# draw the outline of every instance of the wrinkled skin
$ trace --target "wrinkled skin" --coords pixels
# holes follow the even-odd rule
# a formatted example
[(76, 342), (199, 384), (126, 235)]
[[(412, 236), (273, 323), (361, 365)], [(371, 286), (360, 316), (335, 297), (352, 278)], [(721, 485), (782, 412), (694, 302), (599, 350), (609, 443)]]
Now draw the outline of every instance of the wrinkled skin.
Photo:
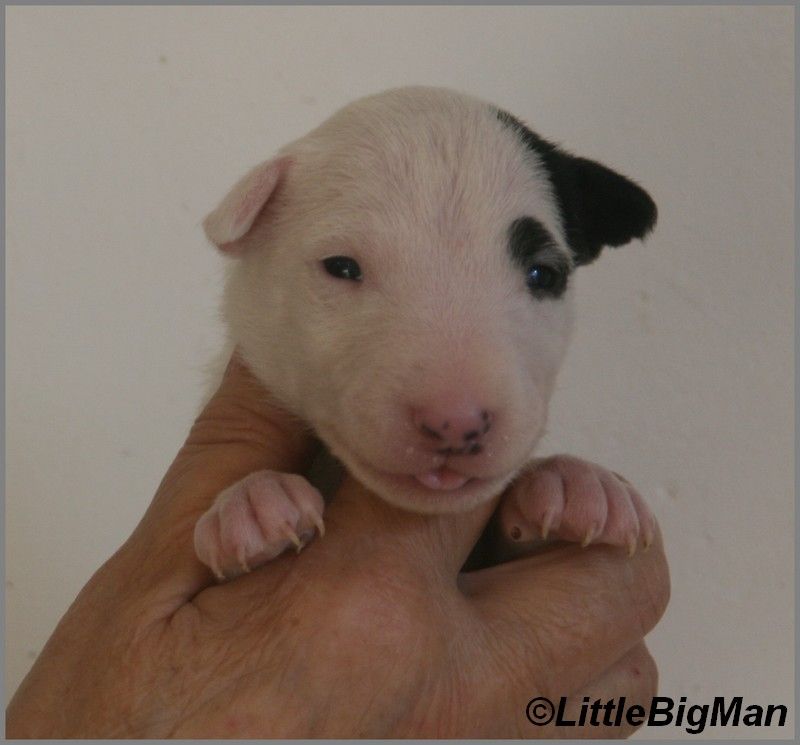
[(470, 574), (458, 573), (494, 504), (461, 515), (425, 516), (398, 511), (347, 480), (326, 513), (327, 532), (297, 556), (289, 553), (250, 574), (219, 586), (191, 550), (194, 523), (219, 491), (257, 469), (303, 471), (307, 443), (300, 428), (266, 404), (258, 385), (240, 365), (231, 363), (221, 387), (197, 421), (139, 526), (121, 549), (91, 578), (63, 619), (7, 709), (7, 737), (529, 737), (616, 737), (631, 734), (631, 729), (533, 727), (525, 718), (525, 705), (533, 696), (614, 697), (645, 701), (656, 691), (657, 672), (642, 640), (664, 611), (669, 591), (668, 573), (658, 531), (650, 548), (628, 559), (624, 551), (603, 546), (562, 545), (539, 555)]

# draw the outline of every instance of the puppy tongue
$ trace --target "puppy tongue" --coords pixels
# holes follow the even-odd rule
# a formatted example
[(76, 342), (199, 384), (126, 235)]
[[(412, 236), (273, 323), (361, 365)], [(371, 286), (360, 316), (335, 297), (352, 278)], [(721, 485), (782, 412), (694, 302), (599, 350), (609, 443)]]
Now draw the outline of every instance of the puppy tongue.
[(464, 485), (470, 478), (453, 470), (445, 467), (440, 468), (414, 477), (424, 486), (430, 489), (447, 491), (457, 489)]

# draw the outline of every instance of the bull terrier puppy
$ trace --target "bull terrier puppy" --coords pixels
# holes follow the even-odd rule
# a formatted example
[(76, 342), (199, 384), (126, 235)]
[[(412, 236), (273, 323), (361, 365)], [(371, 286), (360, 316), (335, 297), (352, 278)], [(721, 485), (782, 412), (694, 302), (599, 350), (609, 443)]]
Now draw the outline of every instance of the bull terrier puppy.
[[(564, 455), (534, 461), (534, 450), (545, 426), (549, 397), (571, 333), (573, 310), (572, 271), (596, 258), (604, 246), (616, 247), (645, 236), (656, 223), (656, 205), (641, 187), (599, 163), (571, 155), (533, 132), (512, 115), (480, 100), (444, 89), (408, 86), (357, 100), (244, 176), (203, 223), (208, 239), (233, 261), (226, 285), (222, 310), (231, 337), (244, 361), (280, 404), (306, 422), (334, 456), (367, 488), (394, 506), (422, 513), (465, 512), (505, 491), (496, 516), (509, 539), (524, 543), (538, 536), (619, 545), (631, 553), (653, 538), (654, 517), (640, 495), (621, 477), (597, 465)], [(323, 530), (323, 498), (304, 476), (260, 470), (222, 492), (195, 527), (195, 549), (220, 580), (263, 564), (294, 545), (298, 549)]]

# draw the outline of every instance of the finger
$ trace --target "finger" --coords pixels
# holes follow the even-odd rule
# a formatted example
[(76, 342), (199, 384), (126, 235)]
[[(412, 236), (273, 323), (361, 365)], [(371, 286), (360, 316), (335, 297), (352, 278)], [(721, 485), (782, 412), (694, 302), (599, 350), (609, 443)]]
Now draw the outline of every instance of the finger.
[(652, 548), (629, 559), (623, 551), (600, 545), (584, 549), (571, 545), (551, 549), (539, 555), (463, 576), (462, 587), (474, 604), (486, 635), (484, 646), (494, 654), (506, 658), (509, 675), (524, 689), (529, 690), (533, 679), (544, 694), (560, 695), (565, 690), (578, 690), (597, 677), (639, 642), (663, 614), (669, 597), (669, 576), (660, 536), (656, 529)]
[(196, 420), (183, 446), (169, 469), (144, 517), (115, 559), (133, 566), (145, 589), (155, 589), (165, 600), (167, 606), (179, 604), (213, 581), (212, 572), (197, 559), (193, 547), (193, 533), (195, 524), (221, 491), (256, 470), (265, 469), (294, 472), (305, 470), (311, 453), (312, 441), (304, 425), (271, 402), (267, 393), (242, 362), (234, 354), (218, 389)]
[(343, 565), (390, 563), (398, 571), (416, 573), (424, 581), (444, 582), (454, 589), (459, 571), (483, 530), (497, 503), (496, 497), (467, 512), (451, 514), (418, 514), (394, 507), (370, 492), (351, 477), (347, 475), (326, 512), (326, 527), (325, 540), (314, 544), (311, 549), (325, 552), (325, 562)]
[[(657, 689), (658, 673), (654, 660), (643, 643), (639, 643), (583, 689), (572, 693), (565, 692), (552, 698), (535, 694), (524, 708), (518, 704), (514, 713), (522, 737), (569, 739), (616, 739), (628, 737), (641, 726)], [(632, 707), (642, 707), (640, 712)]]

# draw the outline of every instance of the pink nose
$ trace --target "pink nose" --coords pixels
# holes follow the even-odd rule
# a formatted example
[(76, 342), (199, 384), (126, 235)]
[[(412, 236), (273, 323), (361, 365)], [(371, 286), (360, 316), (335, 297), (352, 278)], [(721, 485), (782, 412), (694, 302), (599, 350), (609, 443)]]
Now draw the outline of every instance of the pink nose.
[(413, 409), (413, 423), (417, 429), (437, 452), (448, 455), (477, 454), (482, 451), (485, 438), (492, 426), (494, 417), (490, 411), (471, 401), (441, 401), (435, 405)]

